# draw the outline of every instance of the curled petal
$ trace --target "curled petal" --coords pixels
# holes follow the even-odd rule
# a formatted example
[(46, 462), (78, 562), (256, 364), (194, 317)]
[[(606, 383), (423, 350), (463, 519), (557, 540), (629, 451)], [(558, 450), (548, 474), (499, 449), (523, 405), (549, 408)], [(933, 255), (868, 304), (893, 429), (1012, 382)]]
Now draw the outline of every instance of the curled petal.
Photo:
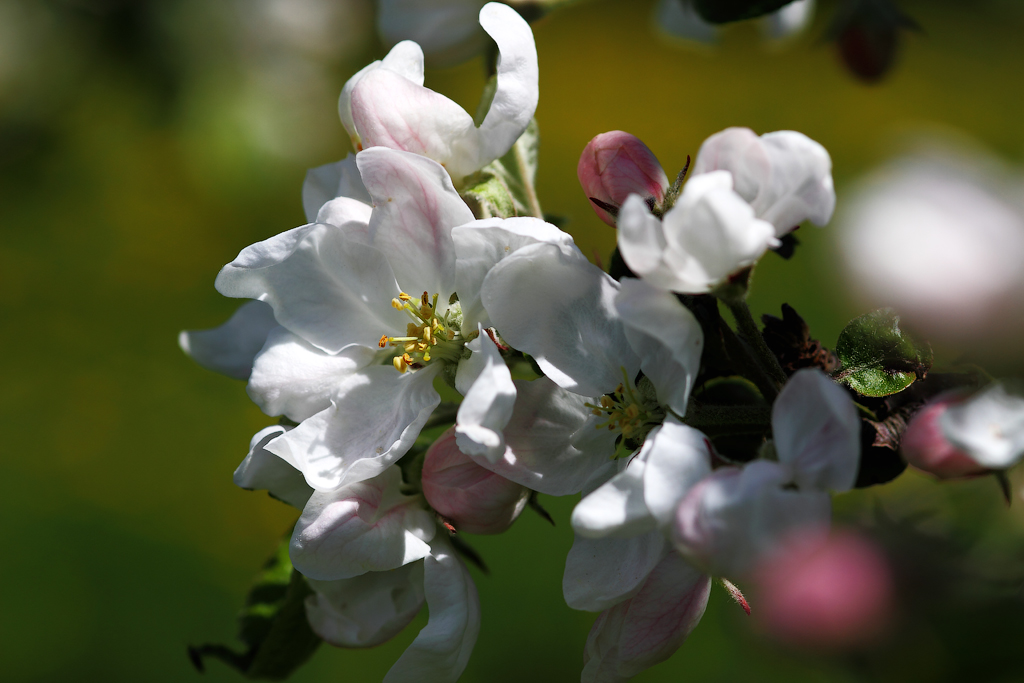
[(628, 197), (621, 207), (618, 218), (618, 247), (623, 258), (633, 272), (656, 283), (672, 281), (673, 275), (664, 260), (667, 243), (662, 222), (653, 215), (640, 195), (633, 195)]
[(652, 531), (641, 535), (628, 538), (612, 538), (588, 539), (577, 534), (567, 556), (563, 584), (563, 593), (567, 604), (574, 609), (597, 612), (606, 609), (637, 593), (652, 570), (668, 552), (664, 535), (659, 531)]
[(497, 462), (505, 453), (503, 430), (511, 418), (516, 397), (516, 389), (509, 370), (494, 343), (485, 331), (480, 327), (478, 337), (465, 346), (471, 353), (469, 358), (459, 362), (455, 380), (457, 389), (465, 396), (458, 409), (455, 431), (459, 449), (464, 453), (484, 457), (490, 462)]
[(372, 201), (360, 178), (354, 155), (350, 153), (346, 158), (340, 161), (309, 169), (306, 174), (302, 189), (302, 200), (307, 222), (317, 222), (317, 216), (323, 206), (333, 199), (341, 197), (355, 200), (368, 206)]
[(393, 464), (412, 446), (422, 427), (441, 400), (432, 383), (441, 367), (433, 364), (415, 372), (400, 374), (390, 365), (371, 366), (350, 375), (343, 385), (337, 388), (330, 407), (305, 420), (297, 427), (268, 445), (268, 449), (299, 469), (313, 488), (326, 491), (376, 476)]
[(685, 414), (690, 392), (700, 368), (700, 359), (704, 343), (703, 331), (693, 314), (670, 293), (641, 280), (623, 278), (620, 283), (620, 291), (615, 301), (615, 306), (625, 326), (625, 334), (631, 346), (640, 358), (640, 368), (654, 385), (659, 401), (680, 415)]
[(496, 265), (485, 278), (481, 291), (481, 299), (491, 319), (504, 339), (515, 348), (531, 355), (546, 375), (563, 388), (587, 396), (597, 396), (612, 392), (625, 375), (634, 378), (639, 368), (639, 360), (627, 341), (622, 323), (614, 309), (614, 299), (618, 292), (618, 283), (587, 260), (578, 249), (549, 243), (536, 243), (522, 248)]
[(729, 128), (708, 138), (702, 146), (694, 166), (694, 176), (723, 169), (733, 175), (735, 191), (753, 207), (757, 217), (773, 224), (776, 235), (781, 236), (808, 219), (821, 226), (829, 222), (835, 207), (835, 194), (831, 172), (831, 159), (823, 147), (803, 134), (792, 131), (779, 131), (759, 136), (747, 128)]
[(702, 618), (710, 594), (711, 578), (696, 570), (675, 552), (669, 554), (652, 570), (637, 594), (602, 613), (594, 624), (588, 636), (584, 657), (583, 683), (624, 683), (644, 670), (670, 657), (682, 644)]
[(374, 350), (360, 346), (353, 346), (335, 355), (327, 354), (279, 326), (267, 338), (267, 342), (256, 359), (247, 389), (250, 398), (267, 414), (273, 416), (284, 415), (296, 422), (300, 422), (330, 407), (332, 398), (337, 386), (344, 383), (350, 375), (368, 366), (374, 360)]
[(295, 567), (305, 576), (320, 580), (346, 579), (369, 572), (390, 570), (426, 557), (430, 551), (428, 543), (434, 536), (436, 525), (419, 496), (405, 496), (400, 491), (401, 471), (394, 466), (372, 479), (343, 487), (333, 492), (314, 492), (293, 530), (290, 546), (290, 556)]
[(263, 301), (251, 301), (240, 306), (227, 322), (216, 328), (205, 330), (181, 331), (178, 340), (181, 349), (203, 367), (236, 379), (248, 379), (253, 367), (254, 359), (265, 342), (270, 331), (278, 326), (272, 308)]
[(455, 555), (447, 540), (439, 538), (431, 546), (431, 551), (424, 561), (424, 592), (429, 611), (429, 621), (383, 679), (385, 683), (421, 683), (425, 681), (440, 683), (455, 683), (465, 668), (479, 633), (480, 623), (480, 608), (478, 594), (472, 579), (464, 565)]
[(345, 197), (337, 197), (324, 204), (319, 210), (315, 217), (315, 222), (339, 227), (343, 230), (347, 237), (364, 244), (370, 244), (369, 223), (372, 213), (372, 207), (367, 203)]
[(265, 446), (271, 441), (287, 431), (284, 426), (271, 426), (260, 431), (252, 438), (249, 451), (246, 457), (234, 472), (234, 483), (241, 488), (251, 490), (267, 490), (270, 495), (298, 509), (304, 508), (313, 491), (305, 482), (302, 473), (276, 455), (266, 450)]
[(356, 577), (334, 581), (307, 580), (315, 592), (305, 600), (306, 614), (313, 631), (331, 645), (348, 648), (363, 648), (376, 646), (395, 636), (413, 620), (424, 604), (423, 575), (423, 562), (414, 562), (389, 571), (367, 573)]
[(773, 434), (779, 461), (792, 467), (798, 488), (840, 492), (850, 490), (855, 482), (860, 462), (860, 418), (849, 394), (820, 370), (813, 368), (806, 368), (798, 371), (790, 378), (777, 398), (772, 411)]
[(383, 60), (376, 61), (365, 67), (350, 78), (346, 83), (339, 98), (339, 115), (343, 125), (349, 134), (356, 149), (362, 149), (358, 132), (353, 118), (352, 107), (352, 94), (355, 88), (366, 75), (380, 69), (388, 70), (418, 86), (423, 86), (424, 76), (423, 54), (419, 45), (409, 40), (403, 40), (392, 47)]
[(517, 396), (511, 417), (504, 431), (506, 447), (502, 458), (492, 463), (484, 456), (472, 456), (478, 464), (506, 478), (538, 492), (558, 496), (579, 492), (593, 472), (610, 464), (609, 458), (615, 451), (615, 434), (595, 428), (596, 423), (590, 420), (590, 410), (584, 404), (591, 400), (560, 388), (545, 377), (532, 381), (514, 380)]

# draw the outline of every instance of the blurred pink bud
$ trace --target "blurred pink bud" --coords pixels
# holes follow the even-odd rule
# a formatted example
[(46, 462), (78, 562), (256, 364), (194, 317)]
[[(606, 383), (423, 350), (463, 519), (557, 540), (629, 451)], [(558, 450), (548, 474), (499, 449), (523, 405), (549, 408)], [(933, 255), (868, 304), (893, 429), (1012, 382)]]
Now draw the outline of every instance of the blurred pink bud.
[(883, 553), (873, 541), (857, 533), (842, 530), (823, 540), (817, 535), (808, 536), (798, 533), (790, 536), (779, 553), (773, 554), (760, 564), (755, 574), (757, 593), (754, 615), (762, 630), (776, 639), (794, 646), (839, 650), (869, 643), (882, 635), (892, 618), (894, 591), (891, 569)]
[(902, 456), (911, 466), (942, 479), (964, 478), (980, 475), (989, 471), (947, 440), (941, 427), (940, 418), (949, 407), (960, 403), (966, 398), (965, 394), (954, 392), (941, 395), (924, 406), (912, 419), (902, 437), (900, 447)]
[(435, 511), (447, 519), (457, 531), (480, 534), (494, 534), (504, 532), (523, 510), (529, 495), (529, 490), (478, 465), (457, 448), (454, 427), (440, 436), (426, 453), (422, 473), (422, 488), (427, 501)]
[[(616, 208), (622, 205), (630, 194), (636, 193), (646, 198), (653, 197), (656, 203), (661, 203), (669, 186), (668, 178), (654, 154), (645, 144), (633, 135), (620, 131), (612, 131), (597, 135), (591, 140), (582, 152), (577, 168), (578, 178), (588, 198), (592, 198)], [(600, 218), (609, 225), (615, 226), (615, 217), (592, 201), (592, 206)]]

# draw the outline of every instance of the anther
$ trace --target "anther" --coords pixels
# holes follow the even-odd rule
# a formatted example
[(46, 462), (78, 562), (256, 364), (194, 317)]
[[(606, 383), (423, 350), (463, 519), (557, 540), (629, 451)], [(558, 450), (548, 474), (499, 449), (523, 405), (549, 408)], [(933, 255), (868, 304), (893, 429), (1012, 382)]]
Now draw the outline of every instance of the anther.
[(407, 369), (407, 365), (405, 361), (403, 356), (395, 356), (392, 361), (394, 367), (399, 373), (404, 373)]
[(427, 291), (424, 291), (421, 296), (421, 304), (425, 307), (430, 305), (430, 299)]
[(399, 293), (399, 298), (404, 301), (411, 301), (412, 297), (404, 292)]
[(380, 338), (380, 339), (378, 343), (379, 348), (386, 348), (388, 340), (388, 338), (386, 334)]

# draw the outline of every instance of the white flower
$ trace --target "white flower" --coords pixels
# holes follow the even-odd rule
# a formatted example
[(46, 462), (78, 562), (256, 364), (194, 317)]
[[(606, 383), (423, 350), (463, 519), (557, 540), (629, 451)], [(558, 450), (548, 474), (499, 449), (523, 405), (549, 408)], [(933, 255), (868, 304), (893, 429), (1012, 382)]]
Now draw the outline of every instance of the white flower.
[(777, 461), (756, 460), (740, 468), (733, 467), (721, 468), (692, 488), (675, 511), (675, 541), (677, 549), (698, 565), (717, 575), (737, 577), (747, 574), (761, 558), (777, 550), (783, 537), (797, 527), (827, 531), (830, 518), (829, 491), (843, 492), (853, 487), (859, 466), (860, 446), (860, 421), (852, 401), (845, 391), (818, 369), (806, 369), (796, 372), (780, 393), (773, 407), (772, 424)]
[[(1006, 173), (991, 156), (940, 149), (920, 150), (869, 175), (849, 203), (840, 220), (839, 242), (854, 290), (872, 304), (895, 307), (905, 321), (931, 339), (990, 349), (1017, 335), (1024, 324), (1024, 268), (1024, 211), (1019, 200), (1019, 174)], [(1018, 348), (1015, 344), (1006, 351), (1016, 356)]]
[(237, 379), (249, 379), (255, 357), (264, 344), (269, 332), (277, 326), (271, 306), (259, 301), (244, 303), (222, 326), (206, 330), (181, 331), (178, 338), (180, 348), (203, 367)]
[(652, 214), (640, 195), (631, 195), (623, 205), (618, 215), (618, 244), (621, 255), (632, 271), (649, 283), (666, 290), (691, 294), (706, 293), (723, 283), (733, 274), (757, 261), (768, 248), (778, 244), (771, 224), (756, 217), (754, 210), (733, 188), (733, 176), (724, 170), (694, 176), (686, 183), (676, 204), (660, 220)]
[(993, 469), (1006, 469), (1016, 464), (1024, 455), (1024, 399), (1019, 392), (1009, 390), (1005, 382), (994, 382), (975, 395), (965, 401), (948, 407), (939, 419), (942, 432), (948, 441), (982, 466)]
[(385, 58), (364, 68), (346, 83), (339, 101), (339, 113), (356, 149), (383, 146), (417, 153), (438, 161), (447, 169), (456, 183), (506, 153), (526, 129), (535, 111), (538, 99), (538, 71), (536, 50), (530, 26), (509, 6), (490, 2), (479, 11), (480, 24), (498, 45), (497, 86), (486, 116), (478, 128), (473, 117), (450, 99), (423, 87), (423, 53), (418, 45), (410, 41), (399, 42)]
[(829, 154), (821, 145), (801, 133), (793, 131), (779, 131), (767, 133), (759, 137), (751, 129), (734, 127), (712, 135), (703, 143), (694, 164), (692, 181), (704, 174), (722, 170), (732, 173), (734, 191), (751, 205), (757, 218), (767, 221), (774, 226), (776, 236), (781, 237), (807, 219), (818, 225), (825, 225), (831, 219), (836, 201)]

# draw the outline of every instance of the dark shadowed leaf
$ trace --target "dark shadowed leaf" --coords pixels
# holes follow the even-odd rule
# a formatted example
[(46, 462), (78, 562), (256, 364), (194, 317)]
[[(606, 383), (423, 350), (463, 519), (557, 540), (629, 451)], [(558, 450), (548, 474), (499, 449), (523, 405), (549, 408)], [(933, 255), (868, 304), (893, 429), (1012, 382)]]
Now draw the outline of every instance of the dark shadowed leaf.
[(846, 326), (839, 336), (836, 347), (836, 353), (843, 365), (832, 377), (864, 396), (879, 397), (897, 393), (909, 387), (914, 381), (925, 377), (932, 364), (932, 352), (929, 345), (915, 340), (901, 330), (899, 318), (892, 309), (881, 309), (855, 319)]

